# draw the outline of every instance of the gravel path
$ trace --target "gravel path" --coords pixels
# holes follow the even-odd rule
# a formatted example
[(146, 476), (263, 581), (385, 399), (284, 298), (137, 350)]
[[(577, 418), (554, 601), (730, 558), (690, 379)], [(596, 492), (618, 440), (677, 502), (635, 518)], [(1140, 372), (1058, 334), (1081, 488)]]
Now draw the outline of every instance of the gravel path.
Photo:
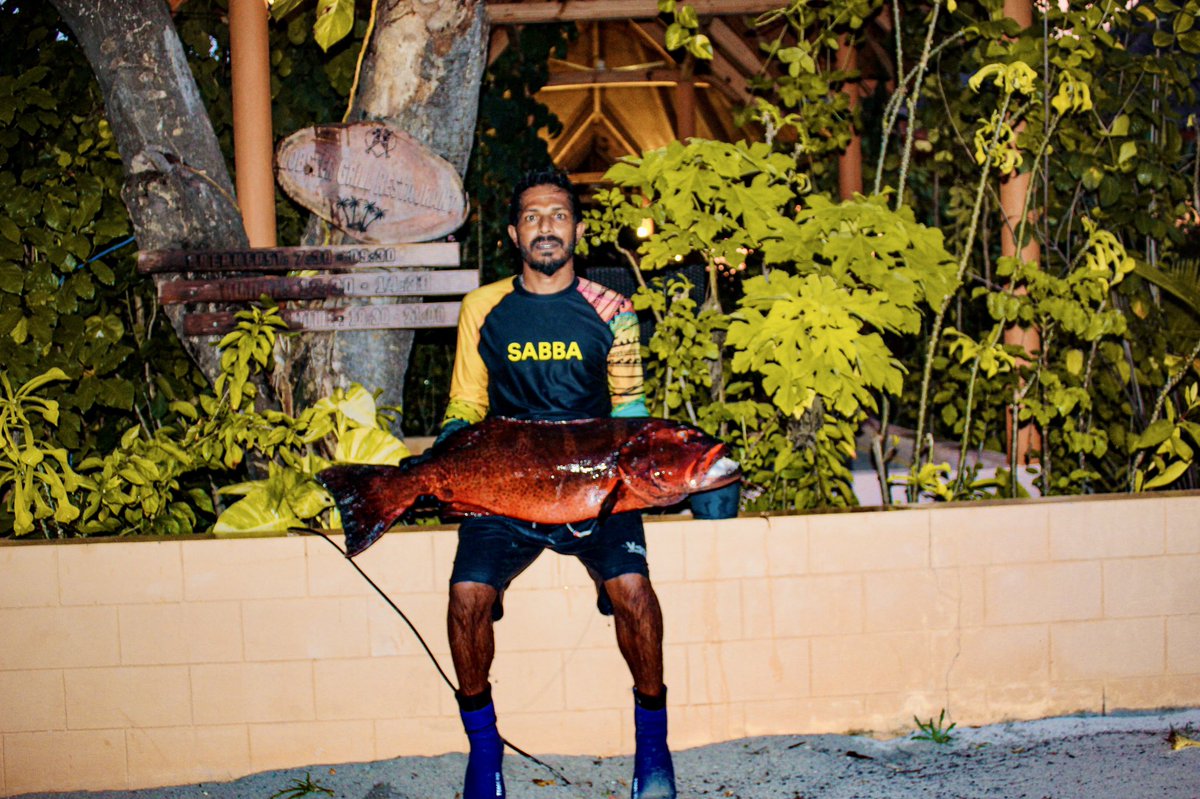
[[(1174, 750), (1166, 740), (1172, 729), (1200, 739), (1200, 708), (1161, 713), (1066, 717), (957, 730), (948, 745), (903, 738), (883, 741), (858, 736), (816, 735), (749, 738), (676, 753), (680, 799), (696, 797), (734, 797), (738, 799), (1150, 799), (1200, 799), (1200, 745)], [(24, 795), (26, 799), (329, 799), (456, 799), (460, 790), (465, 756), (456, 754), (436, 757), (410, 757), (369, 763), (316, 766), (263, 773), (228, 782), (134, 791)], [(512, 754), (505, 760), (509, 799), (623, 799), (628, 796), (631, 758), (542, 757), (571, 782), (570, 786), (544, 768)]]

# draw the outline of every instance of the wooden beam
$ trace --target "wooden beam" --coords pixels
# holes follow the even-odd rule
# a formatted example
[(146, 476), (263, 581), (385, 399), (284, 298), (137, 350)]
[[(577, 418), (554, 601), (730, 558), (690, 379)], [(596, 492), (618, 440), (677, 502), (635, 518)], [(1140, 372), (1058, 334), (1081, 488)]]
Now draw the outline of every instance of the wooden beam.
[(451, 270), (433, 271), (411, 270), (390, 270), (386, 271), (366, 271), (347, 274), (288, 277), (272, 276), (162, 282), (159, 288), (159, 299), (162, 304), (213, 302), (254, 302), (264, 295), (276, 301), (326, 299), (340, 297), (379, 297), (460, 295), (479, 287), (479, 273), (475, 270)]
[(306, 247), (253, 248), (230, 250), (161, 250), (143, 251), (138, 254), (138, 271), (142, 273), (187, 272), (283, 272), (295, 270), (336, 270), (360, 268), (406, 266), (427, 267), (460, 266), (459, 242), (423, 242), (416, 243), (381, 245), (371, 244)]
[(510, 44), (510, 37), (507, 28), (498, 28), (493, 30), (490, 38), (487, 62), (489, 68), (503, 52), (507, 49)]
[(604, 69), (558, 73), (551, 76), (541, 91), (565, 91), (603, 85), (618, 87), (671, 87), (685, 81), (693, 82), (697, 87), (707, 88), (708, 84), (703, 80), (695, 81), (685, 76), (683, 71), (672, 69), (630, 70), (621, 71)]
[(712, 82), (731, 102), (743, 105), (750, 105), (754, 102), (754, 98), (749, 88), (747, 78), (719, 51), (714, 53), (711, 65), (713, 75), (717, 79)]
[(760, 72), (763, 67), (763, 61), (759, 53), (746, 42), (747, 41), (721, 19), (717, 18), (710, 21), (707, 27), (707, 32), (716, 48), (720, 49), (730, 61), (735, 65), (748, 77), (752, 77)]
[[(557, 2), (509, 3), (488, 3), (487, 12), (492, 25), (510, 25), (578, 21), (649, 19), (659, 16), (656, 0), (561, 0)], [(689, 0), (699, 16), (752, 15), (759, 14), (779, 8), (781, 4), (780, 0)]]
[[(362, 305), (343, 308), (283, 309), (280, 314), (288, 324), (289, 331), (338, 331), (378, 329), (455, 327), (461, 302), (441, 302), (437, 303), (415, 303), (380, 305)], [(189, 336), (217, 335), (229, 332), (236, 326), (237, 321), (233, 312), (192, 313), (184, 317), (184, 333)]]

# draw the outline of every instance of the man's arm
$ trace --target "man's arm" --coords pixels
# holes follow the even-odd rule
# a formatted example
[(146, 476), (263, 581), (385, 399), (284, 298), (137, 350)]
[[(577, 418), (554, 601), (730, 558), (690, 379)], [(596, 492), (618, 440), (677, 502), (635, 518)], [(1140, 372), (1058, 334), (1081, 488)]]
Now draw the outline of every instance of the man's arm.
[(479, 352), (480, 332), (484, 319), (494, 302), (485, 292), (471, 292), (464, 298), (458, 319), (456, 349), (450, 391), (449, 400), (435, 445), (439, 444), (454, 431), (483, 420), (489, 408), (488, 389), (488, 370)]
[(640, 336), (638, 320), (629, 299), (624, 299), (619, 311), (608, 323), (614, 338), (608, 356), (608, 384), (611, 397), (613, 417), (636, 418), (649, 416), (644, 396), (643, 373), (640, 351)]

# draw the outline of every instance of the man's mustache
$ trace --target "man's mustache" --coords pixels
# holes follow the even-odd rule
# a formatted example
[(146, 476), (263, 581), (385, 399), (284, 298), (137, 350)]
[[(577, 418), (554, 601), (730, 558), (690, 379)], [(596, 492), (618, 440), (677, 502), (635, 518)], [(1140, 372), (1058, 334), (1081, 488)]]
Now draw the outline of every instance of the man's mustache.
[(556, 243), (560, 246), (566, 246), (563, 240), (557, 237), (550, 235), (546, 235), (544, 236), (538, 236), (531, 242), (530, 247), (534, 247), (541, 243), (546, 242)]

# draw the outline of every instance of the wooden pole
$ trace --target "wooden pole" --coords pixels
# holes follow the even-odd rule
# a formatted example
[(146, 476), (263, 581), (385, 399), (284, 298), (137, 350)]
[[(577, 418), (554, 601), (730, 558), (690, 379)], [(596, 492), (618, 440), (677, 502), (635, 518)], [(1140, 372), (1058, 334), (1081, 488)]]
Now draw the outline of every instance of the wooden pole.
[(251, 247), (274, 247), (276, 242), (275, 193), (274, 189), (268, 22), (268, 12), (264, 0), (230, 0), (229, 7), (236, 183), (236, 189), (245, 227)]
[[(850, 140), (844, 152), (838, 157), (839, 195), (842, 200), (851, 199), (854, 195), (863, 193), (862, 156), (862, 143), (861, 136), (857, 129), (852, 127)], [(852, 71), (857, 69), (857, 49), (845, 34), (840, 37), (837, 66), (839, 71)], [(842, 92), (848, 96), (848, 112), (852, 115), (858, 104), (861, 90), (858, 82), (846, 80), (842, 85)]]
[(685, 142), (696, 135), (695, 84), (691, 78), (685, 76), (675, 85), (676, 134), (679, 141)]
[[(1002, 220), (1001, 241), (1001, 256), (1015, 256), (1028, 263), (1040, 262), (1040, 245), (1031, 237), (1024, 246), (1019, 247), (1015, 235), (1021, 224), (1021, 215), (1030, 186), (1030, 173), (1015, 172), (1001, 179), (1000, 188), (1000, 203)], [(1028, 463), (1030, 451), (1041, 449), (1041, 436), (1035, 425), (1030, 423), (1018, 428), (1014, 418), (1007, 419), (1009, 452), (1015, 447), (1017, 464)], [(1035, 354), (1041, 347), (1040, 332), (1036, 327), (1013, 326), (1004, 331), (1004, 343), (1021, 347), (1026, 353)], [(1004, 0), (1004, 14), (1015, 20), (1024, 30), (1032, 26), (1033, 12), (1031, 0)], [(1036, 216), (1031, 210), (1024, 229), (1029, 232)], [(1024, 294), (1027, 290), (1022, 286), (1016, 286), (1013, 293)]]

